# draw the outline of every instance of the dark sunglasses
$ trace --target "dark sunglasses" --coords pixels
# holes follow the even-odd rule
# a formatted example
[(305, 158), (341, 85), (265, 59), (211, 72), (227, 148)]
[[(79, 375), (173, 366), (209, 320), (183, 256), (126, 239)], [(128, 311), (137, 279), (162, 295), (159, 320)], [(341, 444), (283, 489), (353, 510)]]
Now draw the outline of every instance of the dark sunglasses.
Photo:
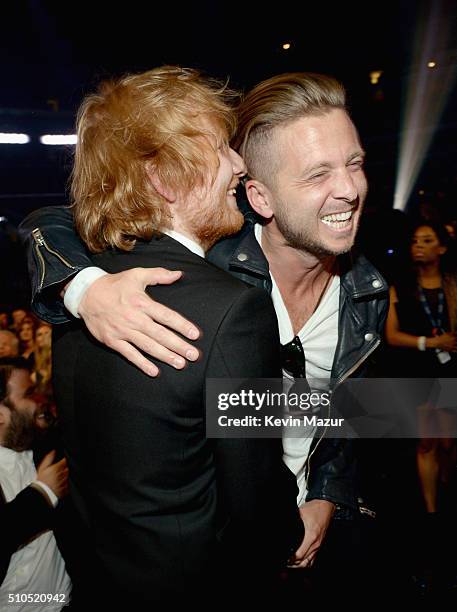
[(295, 336), (293, 340), (286, 344), (281, 346), (281, 364), (283, 369), (288, 373), (295, 378), (306, 378), (306, 360), (302, 344), (298, 336)]

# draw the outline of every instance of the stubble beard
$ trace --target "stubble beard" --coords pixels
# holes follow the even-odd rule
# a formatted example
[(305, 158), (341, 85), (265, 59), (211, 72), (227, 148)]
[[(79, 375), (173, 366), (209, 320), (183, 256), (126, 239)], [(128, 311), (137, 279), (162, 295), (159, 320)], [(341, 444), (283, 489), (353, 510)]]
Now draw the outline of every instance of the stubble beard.
[(288, 246), (297, 250), (305, 252), (320, 258), (331, 256), (338, 256), (347, 253), (352, 249), (358, 229), (360, 217), (358, 218), (355, 232), (351, 241), (341, 248), (335, 249), (330, 248), (320, 241), (316, 240), (308, 228), (297, 228), (292, 226), (287, 216), (287, 208), (283, 203), (279, 202), (275, 215), (275, 219), (278, 229), (285, 240)]
[(244, 215), (237, 209), (232, 208), (227, 202), (226, 191), (217, 198), (217, 204), (213, 203), (197, 212), (192, 223), (193, 227), (193, 232), (199, 242), (205, 251), (209, 250), (214, 244), (224, 237), (232, 235), (238, 232), (242, 227), (244, 223)]
[(32, 415), (26, 414), (13, 408), (11, 411), (11, 419), (8, 428), (5, 433), (2, 445), (3, 446), (17, 452), (25, 451), (31, 449), (38, 435), (38, 433), (34, 418)]

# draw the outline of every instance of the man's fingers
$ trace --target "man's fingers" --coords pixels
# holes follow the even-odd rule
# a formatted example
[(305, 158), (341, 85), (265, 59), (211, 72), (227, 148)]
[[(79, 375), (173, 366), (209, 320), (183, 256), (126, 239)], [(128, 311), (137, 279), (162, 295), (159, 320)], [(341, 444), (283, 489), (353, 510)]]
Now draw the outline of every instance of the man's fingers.
[(302, 560), (298, 565), (294, 565), (293, 568), (294, 569), (308, 568), (313, 566), (314, 561), (314, 556), (308, 556)]
[(125, 341), (118, 341), (111, 344), (111, 348), (116, 351), (137, 367), (142, 371), (149, 376), (154, 377), (158, 375), (159, 371), (158, 367), (146, 358), (132, 345)]
[[(159, 358), (155, 346), (159, 345), (169, 353), (160, 351), (160, 355), (169, 355), (164, 361), (173, 366), (172, 360), (178, 358), (179, 363), (183, 358), (190, 361), (196, 361), (199, 356), (199, 352), (197, 348), (186, 341), (176, 334), (160, 324), (155, 323), (146, 317), (142, 317), (141, 326), (139, 330), (147, 340), (147, 345), (139, 346), (134, 342), (139, 348), (154, 357)], [(156, 353), (150, 352), (153, 346)], [(183, 362), (180, 367), (185, 366)]]
[(288, 568), (293, 569), (297, 569), (309, 567), (312, 567), (317, 556), (318, 548), (310, 551), (304, 556), (298, 554), (298, 550), (293, 559), (289, 560), (288, 564)]
[[(189, 339), (196, 339), (199, 337), (200, 333), (197, 327), (179, 314), (157, 302), (151, 300), (145, 310), (146, 314), (157, 323), (159, 323), (174, 331), (179, 333)], [(195, 347), (186, 343), (186, 350), (195, 351)], [(185, 353), (179, 353), (183, 356), (186, 356)]]
[(55, 457), (55, 450), (52, 450), (44, 456), (40, 463), (38, 467), (38, 469), (44, 469), (52, 465)]
[(308, 533), (308, 537), (305, 536), (304, 540), (300, 546), (297, 550), (295, 554), (295, 558), (300, 559), (302, 559), (308, 556), (310, 552), (310, 550), (315, 541), (309, 538), (309, 531)]
[[(139, 332), (133, 331), (129, 334), (128, 342), (152, 357), (177, 369), (181, 369), (185, 367), (186, 363), (185, 359), (179, 355), (163, 346), (168, 338), (166, 338), (162, 332), (167, 332), (159, 326), (159, 331), (155, 332), (154, 337), (158, 339), (157, 342), (149, 337)], [(171, 338), (174, 335), (170, 332), (168, 332)], [(193, 350), (197, 353), (198, 357), (198, 351), (194, 348)]]
[(195, 340), (201, 334), (196, 326), (179, 314), (153, 300), (144, 290), (147, 285), (168, 284), (173, 283), (183, 275), (180, 271), (171, 272), (163, 268), (135, 268), (130, 270), (111, 275), (102, 276), (87, 289), (79, 305), (79, 312), (85, 322), (88, 329), (95, 338), (117, 352), (149, 376), (156, 376), (159, 371), (157, 365), (150, 362), (140, 351), (179, 370), (185, 366), (185, 360), (194, 361), (198, 359), (199, 351), (185, 339)]
[(292, 564), (294, 565), (289, 565), (288, 568), (293, 570), (294, 569), (301, 569), (305, 568), (309, 566), (309, 562), (308, 559), (304, 559), (303, 561)]
[(177, 270), (175, 271), (168, 270), (164, 268), (159, 267), (157, 268), (137, 268), (139, 276), (145, 287), (149, 285), (164, 284), (171, 284), (179, 280), (182, 276), (182, 271)]

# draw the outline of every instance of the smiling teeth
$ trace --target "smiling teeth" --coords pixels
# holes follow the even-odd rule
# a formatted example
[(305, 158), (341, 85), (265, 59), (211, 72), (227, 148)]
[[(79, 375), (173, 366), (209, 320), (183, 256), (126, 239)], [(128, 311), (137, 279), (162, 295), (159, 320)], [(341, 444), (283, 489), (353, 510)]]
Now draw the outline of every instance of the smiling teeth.
[(328, 215), (325, 216), (321, 219), (323, 222), (328, 224), (338, 222), (343, 222), (348, 220), (352, 217), (353, 211), (348, 211), (346, 212)]
[(228, 189), (228, 194), (231, 195), (235, 196), (236, 194), (236, 188), (234, 188), (229, 190)]

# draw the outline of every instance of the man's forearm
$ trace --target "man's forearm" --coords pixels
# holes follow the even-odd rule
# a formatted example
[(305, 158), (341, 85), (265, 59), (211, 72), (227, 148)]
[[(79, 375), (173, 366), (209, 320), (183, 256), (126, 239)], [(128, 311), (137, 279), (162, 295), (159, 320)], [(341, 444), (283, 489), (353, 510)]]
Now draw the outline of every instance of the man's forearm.
[(60, 323), (68, 321), (70, 317), (64, 306), (60, 294), (65, 285), (81, 270), (92, 265), (90, 255), (75, 231), (71, 210), (64, 207), (47, 207), (33, 212), (19, 225), (19, 236), (27, 251), (27, 258), (32, 290), (32, 307), (41, 318), (52, 323)]
[(35, 487), (29, 486), (23, 490), (11, 501), (0, 505), (0, 523), (2, 527), (0, 566), (3, 567), (9, 563), (10, 556), (23, 544), (42, 531), (52, 527), (55, 515), (54, 509), (47, 500), (44, 494)]

